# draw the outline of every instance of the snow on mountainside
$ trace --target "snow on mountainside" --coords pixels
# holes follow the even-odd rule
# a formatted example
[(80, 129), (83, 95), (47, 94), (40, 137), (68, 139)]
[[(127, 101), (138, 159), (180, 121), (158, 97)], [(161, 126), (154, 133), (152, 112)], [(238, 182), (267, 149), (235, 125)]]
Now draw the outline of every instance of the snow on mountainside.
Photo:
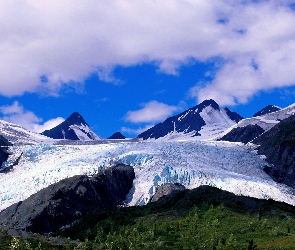
[(5, 120), (0, 120), (0, 134), (12, 143), (15, 144), (36, 144), (42, 142), (48, 142), (52, 141), (52, 139), (40, 134), (32, 132), (18, 125), (4, 121)]
[(49, 130), (47, 130), (41, 133), (41, 134), (49, 137), (55, 139), (62, 139), (79, 140), (83, 141), (90, 140), (100, 140), (101, 138), (94, 133), (90, 128), (83, 118), (78, 112), (75, 112), (69, 116), (66, 120), (57, 126)]
[(178, 115), (168, 118), (162, 123), (158, 124), (144, 132), (139, 135), (138, 138), (147, 139), (157, 139), (161, 138), (163, 140), (169, 139), (184, 138), (195, 137), (200, 140), (209, 139), (216, 136), (235, 124), (243, 118), (236, 113), (232, 112), (228, 109), (224, 109), (220, 107), (214, 100), (206, 100), (201, 103), (193, 108), (187, 110)]
[(235, 128), (241, 127), (245, 127), (250, 124), (255, 125), (255, 124), (261, 127), (264, 131), (268, 131), (269, 130), (281, 121), (289, 117), (294, 114), (295, 114), (295, 104), (293, 104), (283, 109), (281, 109), (277, 111), (265, 114), (265, 115), (248, 118), (242, 120), (225, 131), (214, 139), (218, 139), (229, 133), (229, 132)]
[(96, 145), (51, 145), (45, 144), (12, 146), (11, 151), (15, 153), (9, 157), (7, 164), (11, 164), (19, 154), (23, 153), (19, 163), (12, 171), (5, 174), (0, 174), (1, 187), (0, 192), (0, 210), (1, 210), (16, 202), (26, 199), (32, 194), (49, 185), (65, 178), (80, 174), (92, 175), (104, 168), (120, 163), (128, 164), (134, 167), (136, 177), (134, 181), (134, 185), (127, 198), (128, 205), (140, 205), (148, 202), (158, 186), (164, 183), (180, 183), (189, 188), (193, 188), (203, 185), (211, 185), (237, 194), (260, 198), (269, 198), (295, 205), (294, 190), (284, 185), (274, 182), (262, 169), (267, 163), (254, 152), (252, 148), (239, 143), (219, 142), (212, 141), (208, 142), (196, 140), (192, 141), (170, 141), (166, 142), (156, 141), (149, 141), (118, 143), (102, 143), (98, 140)]

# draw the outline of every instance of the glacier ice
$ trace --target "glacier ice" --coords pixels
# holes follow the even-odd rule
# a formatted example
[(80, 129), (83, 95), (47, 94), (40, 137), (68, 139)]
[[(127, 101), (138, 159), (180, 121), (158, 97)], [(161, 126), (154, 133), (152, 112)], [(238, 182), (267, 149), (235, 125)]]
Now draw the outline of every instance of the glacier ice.
[(284, 185), (274, 182), (262, 169), (267, 164), (264, 159), (257, 155), (252, 145), (246, 146), (240, 143), (190, 140), (186, 141), (157, 141), (146, 141), (119, 143), (100, 143), (96, 145), (52, 145), (48, 144), (18, 145), (11, 147), (11, 155), (9, 161), (23, 153), (20, 162), (12, 171), (5, 174), (0, 174), (0, 211), (14, 203), (25, 199), (41, 189), (68, 177), (81, 174), (92, 175), (107, 167), (120, 163), (128, 164), (134, 167), (136, 176), (134, 185), (127, 198), (128, 205), (142, 205), (148, 202), (158, 186), (166, 182), (180, 183), (189, 188), (193, 188), (203, 185), (211, 185), (238, 194), (267, 199), (269, 198), (295, 205), (294, 190)]

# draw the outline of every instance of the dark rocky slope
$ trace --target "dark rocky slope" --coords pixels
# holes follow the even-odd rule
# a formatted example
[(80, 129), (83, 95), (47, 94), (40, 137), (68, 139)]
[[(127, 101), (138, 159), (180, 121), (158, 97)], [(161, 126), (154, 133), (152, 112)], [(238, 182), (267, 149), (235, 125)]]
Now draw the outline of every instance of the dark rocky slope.
[(4, 163), (8, 158), (9, 154), (7, 150), (8, 150), (8, 146), (9, 146), (13, 145), (5, 138), (1, 135), (0, 136), (0, 170), (3, 162)]
[(271, 176), (274, 180), (280, 183), (283, 183), (291, 187), (295, 188), (295, 115), (293, 115), (288, 118), (282, 121), (272, 128), (253, 141), (255, 144), (259, 144), (258, 150), (258, 154), (264, 155), (267, 157), (267, 161), (273, 165), (265, 168), (265, 172)]
[(119, 132), (115, 132), (113, 135), (108, 138), (109, 139), (125, 139), (126, 137)]
[(117, 165), (117, 166), (106, 169), (90, 178), (86, 176), (75, 176), (61, 181), (46, 188), (31, 196), (26, 200), (17, 203), (0, 212), (0, 226), (4, 228), (14, 228), (44, 234), (57, 231), (79, 219), (88, 212), (99, 209), (112, 209), (123, 203), (128, 193), (132, 187), (135, 176), (133, 167), (125, 165)]
[(273, 105), (269, 105), (267, 106), (254, 114), (253, 117), (259, 116), (274, 112), (281, 110), (279, 107)]
[(218, 140), (221, 140), (233, 142), (238, 142), (247, 143), (251, 141), (263, 133), (264, 131), (261, 127), (255, 124), (255, 125), (250, 124), (244, 127), (238, 127), (233, 129), (228, 133)]

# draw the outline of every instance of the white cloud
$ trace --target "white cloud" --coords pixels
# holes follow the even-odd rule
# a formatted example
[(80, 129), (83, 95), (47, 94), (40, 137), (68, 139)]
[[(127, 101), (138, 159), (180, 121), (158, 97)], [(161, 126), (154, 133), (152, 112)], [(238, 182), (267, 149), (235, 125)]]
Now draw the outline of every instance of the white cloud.
[(205, 86), (193, 88), (190, 95), (201, 101), (212, 97), (222, 104), (244, 103), (257, 91), (280, 87), (295, 85), (295, 76), (293, 72), (295, 64), (295, 12), (287, 6), (294, 1), (288, 0), (266, 0), (262, 1), (228, 0), (177, 0), (163, 1), (107, 0), (69, 1), (45, 0), (41, 1), (31, 0), (1, 1), (0, 8), (1, 35), (0, 40), (0, 94), (7, 96), (20, 95), (26, 92), (44, 92), (55, 95), (63, 85), (75, 82), (83, 82), (91, 73), (96, 72), (101, 79), (108, 82), (121, 83), (112, 74), (111, 70), (117, 65), (128, 66), (144, 62), (155, 63), (161, 71), (170, 74), (178, 74), (177, 68), (193, 59), (204, 62), (216, 57), (223, 59), (223, 64), (215, 73), (215, 78)]
[(12, 105), (8, 106), (9, 105), (5, 106), (1, 106), (0, 108), (0, 112), (5, 115), (12, 115), (20, 113), (24, 113), (22, 112), (24, 111), (22, 106), (20, 105), (18, 101), (15, 101)]
[(175, 106), (170, 106), (168, 105), (154, 100), (144, 104), (142, 109), (134, 111), (130, 111), (126, 113), (125, 119), (126, 121), (134, 123), (146, 123), (159, 122), (173, 114), (173, 112), (174, 112), (180, 109), (179, 108)]
[(60, 117), (49, 120), (43, 123), (42, 124), (42, 119), (36, 116), (33, 112), (25, 110), (23, 106), (16, 101), (11, 105), (9, 106), (2, 106), (0, 107), (0, 111), (3, 115), (2, 119), (8, 122), (10, 122), (21, 126), (31, 131), (39, 133), (43, 132), (45, 130), (50, 129), (56, 126), (62, 122), (64, 121), (64, 119)]
[(155, 125), (146, 125), (146, 126), (135, 129), (126, 127), (122, 127), (121, 130), (122, 133), (125, 133), (133, 135), (138, 135), (144, 132), (150, 128), (154, 126)]
[(33, 124), (33, 130), (31, 131), (34, 131), (38, 133), (40, 133), (46, 130), (48, 130), (55, 127), (64, 121), (65, 119), (61, 117), (56, 117), (58, 118), (54, 118), (47, 121), (42, 124)]
[(98, 76), (100, 80), (105, 82), (117, 84), (121, 84), (122, 82), (121, 80), (113, 76), (112, 73), (113, 69), (111, 68), (107, 68), (103, 67), (105, 68), (98, 68), (97, 71)]
[[(295, 65), (295, 31), (292, 24), (295, 22), (295, 12), (286, 7), (279, 1), (263, 1), (245, 6), (243, 11), (232, 12), (229, 16), (229, 22), (223, 26), (228, 30), (240, 30), (237, 34), (240, 38), (231, 39), (230, 37), (220, 41), (222, 56), (226, 60), (216, 73), (214, 79), (209, 83), (204, 86), (198, 84), (190, 90), (191, 97), (197, 97), (199, 103), (205, 99), (212, 98), (222, 105), (234, 105), (238, 103), (246, 103), (256, 93), (262, 90), (266, 91), (275, 88), (295, 85), (295, 76), (293, 72)], [(289, 3), (286, 0), (285, 4)]]

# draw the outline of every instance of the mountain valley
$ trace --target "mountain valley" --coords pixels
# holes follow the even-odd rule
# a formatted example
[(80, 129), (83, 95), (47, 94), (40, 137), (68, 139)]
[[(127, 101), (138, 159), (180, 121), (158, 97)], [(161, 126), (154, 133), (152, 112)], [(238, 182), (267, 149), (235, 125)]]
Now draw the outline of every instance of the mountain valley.
[[(45, 222), (46, 213), (57, 217), (63, 213), (67, 214), (65, 207), (71, 211), (80, 215), (53, 230), (35, 231), (39, 233), (51, 233), (63, 227), (74, 225), (77, 219), (83, 219), (86, 212), (81, 212), (81, 204), (75, 203), (81, 189), (83, 193), (91, 192), (98, 197), (93, 188), (92, 179), (108, 170), (112, 172), (113, 166), (131, 167), (135, 173), (131, 185), (123, 196), (112, 208), (122, 205), (130, 207), (142, 207), (148, 205), (162, 186), (169, 183), (183, 187), (171, 196), (172, 200), (182, 192), (189, 192), (203, 186), (234, 195), (287, 203), (288, 209), (295, 205), (294, 174), (294, 147), (293, 143), (295, 131), (294, 120), (295, 104), (283, 109), (271, 106), (257, 112), (258, 116), (245, 119), (226, 108), (221, 108), (214, 100), (207, 100), (193, 108), (165, 120), (133, 139), (126, 139), (119, 131), (107, 139), (102, 139), (93, 132), (80, 114), (75, 112), (63, 123), (52, 129), (39, 134), (28, 131), (17, 125), (0, 121), (0, 132), (3, 137), (2, 144), (5, 156), (0, 171), (0, 228), (34, 231), (30, 228), (31, 222), (23, 222), (22, 219), (38, 217)], [(82, 181), (73, 187), (74, 193), (63, 191), (75, 178)], [(51, 190), (56, 190), (65, 200), (58, 198), (46, 198)], [(248, 213), (258, 213), (260, 208), (254, 201), (248, 202), (256, 208)], [(215, 208), (224, 203), (220, 199), (215, 205), (214, 198), (208, 201)], [(36, 201), (38, 196), (45, 198), (40, 204), (48, 204), (41, 209)], [(219, 242), (223, 236), (218, 236), (215, 245), (228, 249)], [(167, 203), (162, 201), (159, 205), (164, 212)], [(202, 206), (199, 199), (193, 201), (194, 206)], [(53, 208), (55, 203), (62, 207), (57, 209), (56, 216)], [(240, 243), (245, 247), (251, 240), (250, 238)], [(111, 195), (112, 190), (117, 193), (112, 187), (104, 196)], [(228, 241), (231, 235), (227, 234), (224, 238)], [(109, 231), (110, 238), (116, 231)], [(288, 232), (277, 236), (289, 236)], [(227, 194), (224, 202), (231, 198)], [(78, 236), (84, 243), (86, 238)], [(94, 208), (87, 212), (96, 213)], [(183, 205), (183, 200), (175, 203)], [(257, 243), (257, 236), (248, 236), (254, 238)], [(31, 210), (32, 214), (23, 214)], [(113, 181), (119, 185), (121, 181)], [(39, 212), (50, 210), (54, 212)], [(171, 218), (171, 224), (176, 222)], [(85, 186), (82, 182), (89, 183)]]

